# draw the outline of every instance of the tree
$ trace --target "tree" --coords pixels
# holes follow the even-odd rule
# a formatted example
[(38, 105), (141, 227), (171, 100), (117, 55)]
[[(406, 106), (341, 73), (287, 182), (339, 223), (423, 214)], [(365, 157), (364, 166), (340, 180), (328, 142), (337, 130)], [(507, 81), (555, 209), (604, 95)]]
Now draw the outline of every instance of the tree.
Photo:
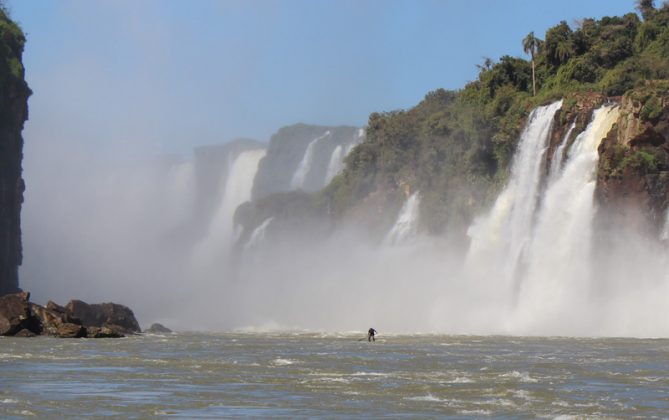
[(523, 48), (525, 53), (530, 54), (531, 58), (532, 70), (532, 78), (533, 96), (537, 95), (536, 94), (536, 89), (535, 66), (535, 57), (539, 52), (541, 48), (542, 44), (541, 40), (535, 37), (534, 32), (530, 32), (523, 40)]
[(655, 11), (654, 0), (636, 0), (636, 8), (641, 14), (644, 20), (647, 21), (652, 18), (652, 16)]

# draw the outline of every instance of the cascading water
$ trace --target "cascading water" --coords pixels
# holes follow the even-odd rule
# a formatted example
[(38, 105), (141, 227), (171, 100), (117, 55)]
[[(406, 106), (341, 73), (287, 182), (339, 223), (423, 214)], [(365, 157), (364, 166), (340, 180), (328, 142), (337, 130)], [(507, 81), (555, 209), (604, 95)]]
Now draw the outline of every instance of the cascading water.
[(311, 170), (315, 146), (320, 141), (331, 135), (331, 131), (326, 131), (323, 135), (311, 141), (306, 148), (305, 153), (296, 170), (292, 177), (290, 185), (291, 189), (295, 190), (303, 188), (307, 176)]
[(269, 217), (262, 222), (259, 226), (255, 228), (251, 235), (249, 239), (246, 243), (243, 248), (244, 252), (247, 252), (257, 248), (265, 239), (266, 232), (274, 217)]
[(357, 133), (357, 137), (350, 143), (346, 145), (337, 145), (333, 151), (330, 159), (326, 173), (325, 184), (326, 185), (337, 175), (344, 169), (344, 160), (356, 145), (358, 145), (364, 136), (364, 129), (359, 129)]
[(559, 333), (561, 309), (567, 304), (580, 309), (586, 305), (592, 273), (591, 268), (592, 224), (595, 213), (593, 194), (596, 184), (596, 173), (599, 156), (597, 152), (598, 145), (610, 130), (618, 117), (618, 106), (603, 106), (594, 112), (592, 121), (576, 139), (569, 152), (564, 168), (555, 181), (545, 192), (537, 221), (537, 225), (529, 249), (527, 275), (522, 286), (518, 310), (518, 325), (526, 325), (529, 333), (532, 324), (538, 324), (545, 328), (549, 325)]
[(530, 114), (529, 120), (521, 136), (512, 166), (509, 183), (497, 199), (490, 213), (486, 217), (478, 219), (470, 228), (468, 233), (472, 240), (467, 258), (468, 265), (478, 265), (481, 260), (501, 270), (502, 283), (511, 287), (501, 286), (507, 291), (516, 292), (519, 265), (531, 236), (534, 218), (539, 199), (541, 180), (541, 171), (555, 114), (561, 108), (562, 100), (536, 109)]
[(564, 136), (560, 144), (556, 149), (553, 156), (551, 161), (551, 165), (549, 173), (549, 178), (548, 185), (551, 185), (557, 178), (561, 172), (565, 154), (565, 150), (569, 139), (573, 132), (576, 126), (576, 120), (570, 126), (567, 132)]
[(343, 148), (342, 145), (337, 145), (332, 154), (327, 169), (325, 181), (325, 185), (329, 184), (330, 181), (342, 170), (344, 157), (342, 156), (343, 152)]
[(419, 191), (417, 191), (411, 195), (403, 205), (395, 223), (386, 236), (384, 243), (391, 245), (400, 245), (410, 240), (417, 232), (420, 201)]
[(204, 262), (215, 260), (222, 255), (226, 255), (234, 241), (234, 230), (233, 219), (235, 211), (239, 205), (251, 199), (251, 191), (260, 160), (266, 155), (266, 149), (255, 149), (241, 152), (234, 160), (228, 172), (221, 201), (207, 231), (208, 235), (198, 247), (196, 252), (197, 258), (204, 258)]

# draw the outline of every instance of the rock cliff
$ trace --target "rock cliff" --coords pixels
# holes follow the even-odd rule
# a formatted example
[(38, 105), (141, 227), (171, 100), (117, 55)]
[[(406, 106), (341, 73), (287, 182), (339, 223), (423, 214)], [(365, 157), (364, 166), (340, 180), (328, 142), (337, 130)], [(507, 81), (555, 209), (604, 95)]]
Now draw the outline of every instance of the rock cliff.
[(22, 261), (22, 251), (20, 218), (21, 206), (23, 201), (24, 183), (22, 176), (22, 157), (23, 141), (21, 133), (28, 116), (27, 100), (31, 92), (24, 78), (24, 69), (21, 61), (25, 38), (20, 28), (10, 20), (4, 11), (0, 10), (0, 296), (19, 291), (18, 269)]
[(660, 232), (665, 228), (667, 210), (669, 206), (669, 81), (650, 81), (643, 86), (628, 92), (622, 97), (620, 117), (616, 125), (599, 147), (600, 159), (596, 192), (606, 223), (621, 224), (631, 229), (647, 233)]
[(295, 124), (281, 129), (271, 137), (266, 157), (260, 163), (253, 189), (253, 199), (259, 199), (275, 193), (297, 190), (312, 192), (320, 190), (342, 167), (344, 158), (351, 148), (362, 140), (362, 132), (359, 128), (346, 126), (336, 127), (330, 127), (300, 124)]

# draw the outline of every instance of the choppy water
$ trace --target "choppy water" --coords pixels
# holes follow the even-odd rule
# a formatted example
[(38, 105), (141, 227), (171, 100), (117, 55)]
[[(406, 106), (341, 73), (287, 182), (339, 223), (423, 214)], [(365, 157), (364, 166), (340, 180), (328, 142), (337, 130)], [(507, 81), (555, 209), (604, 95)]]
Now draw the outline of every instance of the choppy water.
[(416, 336), (380, 336), (376, 344), (357, 340), (360, 335), (274, 334), (197, 334), (151, 335), (121, 339), (0, 338), (0, 418), (32, 416), (71, 418), (111, 416), (144, 418), (157, 416), (192, 417), (302, 417), (409, 416), (424, 417), (541, 416), (666, 417), (669, 413), (669, 340), (478, 337), (428, 335)]

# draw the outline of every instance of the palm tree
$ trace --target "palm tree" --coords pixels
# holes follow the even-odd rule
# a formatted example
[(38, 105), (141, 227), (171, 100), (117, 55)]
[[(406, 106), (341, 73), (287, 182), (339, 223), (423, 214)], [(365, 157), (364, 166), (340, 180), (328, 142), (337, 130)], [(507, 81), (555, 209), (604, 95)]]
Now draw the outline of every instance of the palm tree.
[(535, 55), (539, 53), (542, 44), (541, 40), (535, 37), (534, 32), (530, 32), (523, 40), (523, 48), (525, 53), (530, 54), (531, 58), (532, 70), (532, 76), (533, 96), (537, 95), (536, 94), (536, 90), (535, 67)]

